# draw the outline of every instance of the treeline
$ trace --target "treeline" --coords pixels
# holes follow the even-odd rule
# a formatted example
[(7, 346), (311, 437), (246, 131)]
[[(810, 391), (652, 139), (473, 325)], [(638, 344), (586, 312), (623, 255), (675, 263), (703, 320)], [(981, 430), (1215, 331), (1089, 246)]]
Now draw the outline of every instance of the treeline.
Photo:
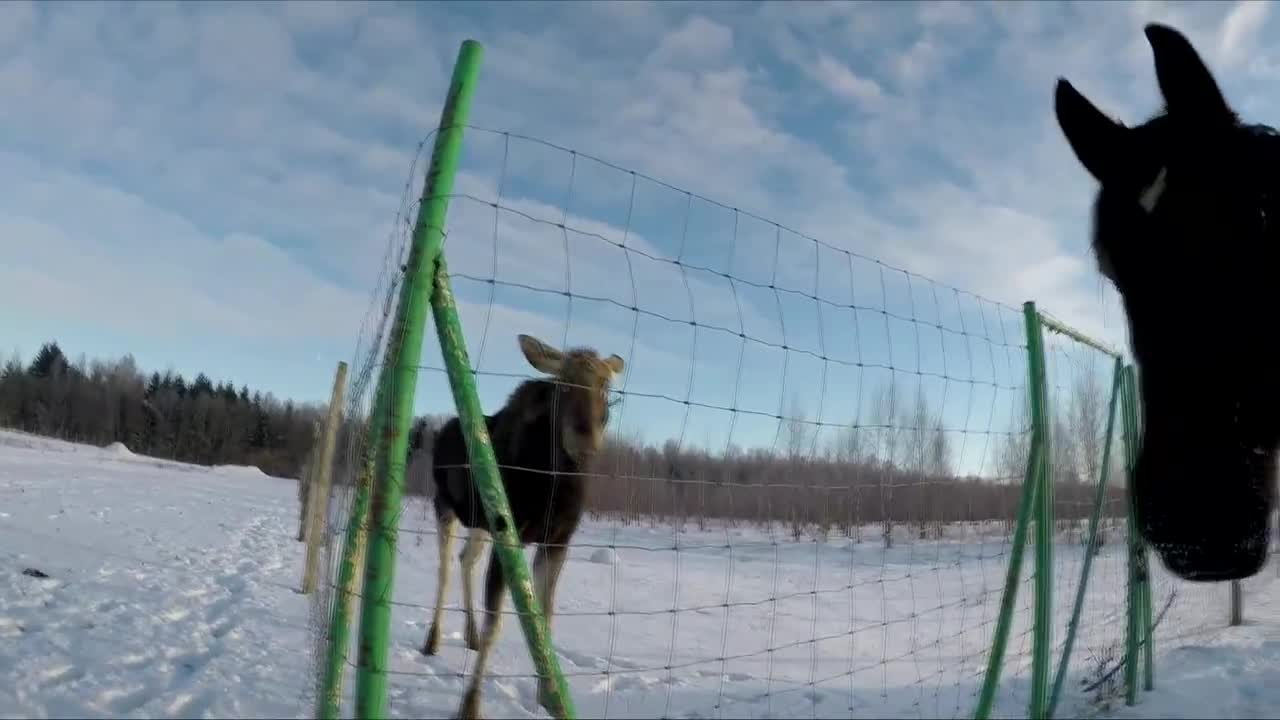
[[(590, 483), (589, 506), (594, 516), (614, 518), (626, 523), (691, 525), (704, 529), (710, 524), (780, 525), (794, 535), (839, 533), (854, 537), (872, 525), (888, 544), (901, 531), (920, 537), (942, 537), (945, 525), (961, 523), (995, 523), (1006, 531), (1013, 529), (1030, 445), (1026, 428), (992, 435), (986, 477), (958, 476), (954, 470), (951, 440), (925, 395), (917, 394), (907, 403), (893, 384), (880, 388), (865, 428), (848, 428), (828, 443), (816, 443), (811, 424), (804, 423), (802, 410), (792, 407), (793, 421), (784, 425), (780, 451), (730, 449), (726, 454), (680, 447), (672, 440), (657, 448), (611, 435)], [(1050, 472), (1053, 479), (1055, 513), (1060, 529), (1082, 528), (1093, 508), (1100, 467), (1105, 418), (1101, 386), (1096, 377), (1081, 375), (1072, 384), (1070, 399), (1052, 419)], [(405, 492), (429, 497), (433, 491), (430, 467), (433, 434), (447, 417), (420, 417), (412, 427)], [(1105, 498), (1105, 517), (1124, 518), (1123, 488), (1113, 480)]]
[(228, 382), (214, 382), (202, 372), (190, 380), (173, 371), (144, 373), (138, 369), (131, 354), (114, 361), (70, 361), (56, 342), (46, 343), (28, 364), (15, 354), (0, 370), (0, 426), (66, 440), (102, 446), (119, 441), (138, 454), (206, 465), (230, 464), (253, 465), (273, 476), (298, 477), (313, 439), (314, 424), (322, 415), (321, 409), (276, 399), (270, 393), (252, 392), (245, 385), (237, 389)]
[[(780, 525), (793, 534), (858, 536), (872, 528), (889, 544), (897, 534), (939, 538), (948, 524), (992, 522), (1008, 531), (1014, 522), (1027, 460), (1028, 433), (1017, 429), (987, 438), (995, 444), (981, 478), (957, 475), (951, 441), (928, 398), (919, 392), (908, 401), (892, 383), (879, 389), (863, 427), (852, 427), (820, 444), (798, 405), (789, 410), (778, 451), (732, 449), (718, 454), (668, 441), (658, 448), (612, 434), (590, 482), (589, 509), (593, 515), (633, 523), (692, 525)], [(173, 372), (142, 374), (130, 355), (113, 362), (69, 362), (56, 343), (48, 343), (29, 364), (13, 357), (0, 372), (0, 426), (101, 446), (118, 440), (137, 453), (194, 463), (255, 465), (271, 475), (299, 478), (324, 411), (211, 380), (201, 372), (193, 381)], [(1105, 418), (1101, 386), (1096, 377), (1081, 375), (1051, 421), (1055, 513), (1064, 527), (1080, 525), (1091, 510), (1099, 471)], [(411, 428), (405, 490), (409, 495), (430, 496), (434, 491), (430, 469), (433, 436), (447, 416), (418, 417)], [(338, 431), (332, 478), (338, 483), (352, 483), (363, 454), (363, 418), (349, 417)], [(1124, 496), (1114, 481), (1107, 497), (1107, 517), (1124, 518)]]

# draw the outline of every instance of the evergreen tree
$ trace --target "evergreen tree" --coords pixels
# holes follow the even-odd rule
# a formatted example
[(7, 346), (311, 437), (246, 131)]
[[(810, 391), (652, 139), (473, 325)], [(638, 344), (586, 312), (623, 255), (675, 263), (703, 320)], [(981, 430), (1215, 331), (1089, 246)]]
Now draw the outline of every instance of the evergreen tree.
[(188, 393), (193, 399), (205, 395), (212, 395), (214, 390), (211, 380), (201, 371), (195, 379), (189, 388)]
[(237, 399), (237, 395), (234, 386), (229, 382), (228, 382), (221, 386), (218, 392), (219, 397), (223, 399), (228, 406), (234, 406)]
[(322, 408), (279, 402), (268, 393), (254, 392), (246, 385), (237, 390), (228, 380), (214, 384), (207, 373), (199, 372), (190, 384), (176, 371), (141, 373), (130, 354), (113, 361), (78, 360), (74, 367), (55, 340), (44, 345), (28, 365), (19, 354), (0, 364), (0, 426), (101, 446), (117, 440), (139, 453), (188, 462), (216, 464), (251, 464), (274, 476), (296, 477), (310, 448), (312, 424), (324, 415)]
[(46, 378), (64, 373), (69, 365), (56, 340), (43, 345), (32, 362), (28, 372), (30, 376), (37, 378)]

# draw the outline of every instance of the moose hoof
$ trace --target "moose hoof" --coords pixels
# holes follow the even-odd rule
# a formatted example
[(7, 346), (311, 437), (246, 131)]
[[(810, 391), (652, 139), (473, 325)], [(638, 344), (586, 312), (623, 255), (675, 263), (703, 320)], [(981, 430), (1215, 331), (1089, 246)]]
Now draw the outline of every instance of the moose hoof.
[(480, 643), (479, 636), (474, 626), (468, 626), (465, 633), (466, 637), (466, 646), (473, 651), (479, 651), (480, 647)]
[(437, 627), (433, 625), (421, 650), (422, 654), (428, 656), (433, 656), (437, 654), (439, 649), (440, 635)]

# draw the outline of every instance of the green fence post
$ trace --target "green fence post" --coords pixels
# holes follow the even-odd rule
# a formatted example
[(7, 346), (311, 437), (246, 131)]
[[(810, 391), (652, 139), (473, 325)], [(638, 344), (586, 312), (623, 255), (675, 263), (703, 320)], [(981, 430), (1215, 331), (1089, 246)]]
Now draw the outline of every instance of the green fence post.
[(366, 557), (357, 670), (356, 711), (358, 718), (385, 718), (387, 657), (397, 535), (407, 449), (429, 296), (432, 288), (432, 272), (443, 241), (443, 232), (465, 124), (481, 56), (481, 46), (469, 39), (460, 48), (442, 113), (424, 186), (399, 299), (397, 330), (388, 340), (383, 377), (388, 377), (385, 402), (385, 423), (373, 439), (377, 444), (377, 462), (372, 485), (369, 511), (370, 527)]
[(492, 548), (503, 568), (505, 578), (520, 620), (528, 649), (538, 675), (551, 679), (548, 698), (549, 712), (556, 718), (574, 718), (575, 712), (566, 682), (551, 643), (549, 629), (533, 587), (532, 578), (524, 557), (488, 433), (486, 421), (479, 402), (448, 276), (445, 259), (440, 257), (437, 266), (433, 307), (436, 326), (461, 426), (465, 435), (472, 475), (486, 514), (493, 539)]
[[(1142, 646), (1144, 659), (1144, 689), (1150, 691), (1154, 689), (1154, 642), (1153, 603), (1150, 566), (1150, 558), (1145, 543), (1139, 534), (1136, 540), (1135, 552), (1138, 560), (1139, 618), (1140, 642)], [(1131, 402), (1132, 422), (1134, 429), (1134, 437), (1138, 439), (1142, 421), (1134, 366), (1126, 367), (1125, 381)], [(1133, 461), (1136, 468), (1136, 447)]]
[(1117, 357), (1114, 364), (1113, 381), (1108, 407), (1107, 425), (1102, 454), (1099, 480), (1089, 524), (1085, 553), (1073, 608), (1061, 657), (1050, 696), (1047, 715), (1052, 717), (1057, 707), (1068, 667), (1086, 594), (1096, 543), (1098, 527), (1104, 503), (1106, 487), (1109, 477), (1111, 451), (1118, 400), (1122, 390), (1123, 366), (1121, 359)]
[(1028, 526), (1034, 516), (1037, 526), (1035, 647), (1033, 661), (1032, 717), (1041, 717), (1034, 710), (1043, 710), (1047, 695), (1048, 646), (1042, 633), (1049, 623), (1041, 621), (1041, 614), (1048, 611), (1048, 598), (1042, 593), (1046, 572), (1045, 545), (1041, 538), (1046, 531), (1052, 538), (1052, 529), (1044, 523), (1046, 500), (1051, 508), (1052, 497), (1048, 493), (1047, 469), (1049, 448), (1045, 410), (1045, 372), (1042, 335), (1039, 318), (1034, 303), (1028, 302), (1024, 306), (1027, 335), (1031, 439), (1027, 467), (1011, 547), (1010, 556), (992, 647), (974, 715), (975, 720), (986, 720), (990, 716), (1005, 654), (1021, 573)]
[(1142, 615), (1140, 611), (1142, 596), (1141, 587), (1146, 570), (1143, 546), (1137, 525), (1136, 511), (1133, 501), (1133, 483), (1138, 451), (1138, 434), (1135, 391), (1131, 366), (1125, 366), (1123, 405), (1128, 505), (1127, 519), (1128, 531), (1128, 581), (1125, 670), (1126, 704), (1130, 706), (1136, 704), (1138, 679), (1138, 667), (1141, 636)]
[(1026, 471), (1011, 544), (1009, 562), (993, 639), (993, 643), (974, 715), (975, 720), (987, 720), (990, 715), (1002, 668), (1020, 580), (1027, 533), (1037, 495), (1038, 486), (1037, 477), (1042, 449), (1033, 427)]
[(1037, 483), (1039, 488), (1035, 509), (1036, 527), (1036, 554), (1032, 673), (1032, 694), (1029, 713), (1031, 718), (1044, 718), (1047, 714), (1052, 636), (1052, 546), (1054, 533), (1053, 522), (1053, 479), (1050, 472), (1051, 448), (1048, 415), (1047, 380), (1043, 335), (1040, 318), (1034, 302), (1023, 303), (1028, 348), (1029, 390), (1033, 427), (1041, 437)]

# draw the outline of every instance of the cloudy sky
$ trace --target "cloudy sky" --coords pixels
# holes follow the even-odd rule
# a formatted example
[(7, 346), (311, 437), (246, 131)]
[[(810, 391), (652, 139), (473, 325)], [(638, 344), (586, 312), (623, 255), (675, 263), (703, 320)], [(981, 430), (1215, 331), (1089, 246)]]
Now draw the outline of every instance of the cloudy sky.
[[(1092, 183), (1071, 155), (1052, 118), (1052, 82), (1062, 74), (1108, 112), (1136, 124), (1160, 105), (1142, 24), (1167, 21), (1191, 36), (1246, 119), (1275, 122), (1280, 47), (1265, 3), (643, 3), (30, 3), (0, 2), (0, 344), (28, 356), (46, 339), (96, 358), (132, 352), (144, 368), (205, 372), (302, 401), (326, 398), (335, 361), (350, 360), (399, 242), (395, 219), (405, 193), (419, 193), (425, 160), (413, 165), (418, 145), (435, 125), (459, 43), (476, 38), (485, 51), (449, 221), (448, 256), (473, 361), (480, 364), (483, 405), (493, 410), (526, 367), (516, 350), (515, 333), (528, 331), (554, 344), (592, 344), (629, 362), (617, 385), (628, 398), (613, 420), (627, 434), (715, 447), (779, 443), (777, 415), (799, 412), (822, 427), (870, 422), (873, 391), (893, 378), (906, 397), (920, 388), (965, 455), (1008, 424), (1024, 374), (1019, 306), (1024, 300), (1120, 348), (1126, 343), (1122, 309), (1086, 251)], [(418, 393), (419, 411), (442, 411), (450, 401), (440, 372), (426, 368)], [(422, 363), (440, 364), (430, 326)]]

